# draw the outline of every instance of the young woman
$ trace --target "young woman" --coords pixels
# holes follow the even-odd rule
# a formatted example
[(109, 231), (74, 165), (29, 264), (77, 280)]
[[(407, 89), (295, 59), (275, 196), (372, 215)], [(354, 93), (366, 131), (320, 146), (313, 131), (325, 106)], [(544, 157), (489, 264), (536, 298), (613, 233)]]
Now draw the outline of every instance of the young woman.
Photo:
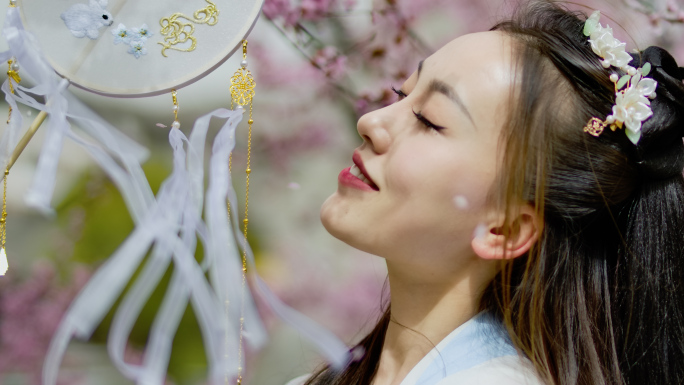
[(547, 3), (532, 3), (520, 9), (513, 19), (500, 23), (490, 31), (459, 37), (425, 60), (398, 90), (399, 102), (361, 117), (357, 126), (364, 143), (353, 153), (353, 166), (339, 174), (339, 188), (323, 205), (321, 216), (327, 231), (352, 246), (387, 259), (391, 302), (375, 329), (357, 345), (366, 353), (340, 373), (324, 368), (298, 383), (348, 385), (565, 384), (678, 384), (684, 382), (684, 153), (684, 71), (666, 51), (652, 47), (626, 58), (618, 45), (594, 19), (585, 27), (586, 17)]

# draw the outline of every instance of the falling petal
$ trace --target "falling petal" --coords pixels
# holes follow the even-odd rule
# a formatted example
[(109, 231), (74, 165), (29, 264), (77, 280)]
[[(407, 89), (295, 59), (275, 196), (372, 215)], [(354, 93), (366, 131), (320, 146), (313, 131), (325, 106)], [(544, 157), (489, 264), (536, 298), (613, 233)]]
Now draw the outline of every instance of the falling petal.
[(469, 207), (469, 203), (467, 199), (463, 196), (462, 195), (458, 195), (454, 197), (454, 203), (457, 208), (461, 210), (467, 210)]
[(162, 128), (167, 128), (167, 126), (161, 123), (157, 123), (156, 126)]
[(361, 360), (365, 355), (365, 350), (363, 346), (355, 346), (351, 351), (352, 362), (357, 362)]
[(0, 276), (4, 276), (8, 269), (8, 263), (5, 250), (3, 247), (1, 250), (0, 248)]
[(288, 188), (294, 190), (298, 190), (302, 187), (297, 183), (295, 182), (291, 182), (288, 184)]
[(484, 237), (487, 233), (487, 227), (485, 224), (481, 223), (475, 229), (473, 233), (473, 238), (475, 239)]

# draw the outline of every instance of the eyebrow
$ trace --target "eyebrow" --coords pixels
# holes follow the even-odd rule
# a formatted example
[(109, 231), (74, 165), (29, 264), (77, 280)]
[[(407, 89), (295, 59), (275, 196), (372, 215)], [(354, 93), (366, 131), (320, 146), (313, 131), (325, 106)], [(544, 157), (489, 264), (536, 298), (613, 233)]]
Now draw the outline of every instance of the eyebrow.
[[(462, 100), (456, 92), (453, 87), (442, 81), (436, 79), (432, 79), (430, 83), (428, 89), (428, 95), (435, 92), (440, 93), (446, 96), (456, 104), (468, 118), (475, 127), (477, 128), (473, 119), (469, 111)], [(424, 60), (421, 60), (418, 65), (417, 76), (419, 78), (424, 64)]]

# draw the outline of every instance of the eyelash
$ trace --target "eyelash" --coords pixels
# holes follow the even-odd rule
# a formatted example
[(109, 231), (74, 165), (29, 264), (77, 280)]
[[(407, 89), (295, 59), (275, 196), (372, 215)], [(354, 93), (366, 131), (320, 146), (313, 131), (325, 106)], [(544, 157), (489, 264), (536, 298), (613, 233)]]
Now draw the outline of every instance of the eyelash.
[(414, 111), (412, 110), (413, 113), (418, 121), (419, 121), (425, 126), (438, 132), (439, 132), (445, 128), (445, 127), (435, 125), (426, 118), (419, 112)]
[[(420, 113), (412, 110), (413, 113), (417, 120), (422, 123), (426, 127), (432, 129), (438, 132), (444, 129), (445, 127), (438, 126), (429, 121), (427, 118)], [(401, 90), (396, 89), (392, 85), (391, 90), (399, 96), (400, 100), (407, 96), (407, 94)]]
[(399, 89), (399, 90), (397, 89), (393, 86), (391, 86), (391, 90), (396, 94), (398, 95), (400, 100), (407, 96), (407, 94), (403, 92), (403, 91)]

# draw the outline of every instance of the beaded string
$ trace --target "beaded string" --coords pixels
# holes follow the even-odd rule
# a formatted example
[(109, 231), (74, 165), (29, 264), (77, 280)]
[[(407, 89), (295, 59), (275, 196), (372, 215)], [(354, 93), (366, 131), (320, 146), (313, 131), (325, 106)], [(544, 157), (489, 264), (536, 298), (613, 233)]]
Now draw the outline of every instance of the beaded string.
[(174, 120), (172, 124), (172, 128), (179, 129), (180, 127), (180, 122), (178, 121), (178, 117), (179, 107), (177, 99), (177, 91), (174, 89), (172, 89), (172, 96), (173, 106)]
[[(19, 69), (19, 65), (13, 57), (12, 59), (8, 60), (8, 69), (7, 74), (10, 93), (14, 94), (14, 87), (12, 81), (13, 80), (18, 83), (22, 80), (18, 73)], [(9, 124), (11, 119), (12, 113), (12, 108), (10, 104), (9, 111), (7, 120), (7, 124)]]
[[(2, 210), (0, 218), (0, 276), (4, 276), (9, 268), (8, 263), (5, 246), (6, 246), (6, 230), (7, 210), (6, 212), (7, 181), (9, 172), (10, 164), (8, 164), (4, 172), (3, 185)], [(10, 93), (14, 94), (14, 88), (13, 81), (15, 81), (18, 85), (21, 79), (18, 73), (19, 69), (19, 65), (15, 59), (11, 58), (8, 62), (8, 69), (7, 74)], [(12, 108), (10, 104), (8, 113), (7, 124), (9, 124), (12, 116)], [(11, 2), (10, 6), (14, 6)]]
[[(238, 356), (238, 364), (237, 385), (242, 385), (243, 359), (243, 342), (245, 299), (246, 277), (247, 268), (246, 253), (248, 226), (250, 174), (251, 174), (251, 152), (253, 117), (253, 100), (255, 84), (252, 74), (247, 68), (248, 63), (246, 59), (247, 51), (247, 40), (243, 40), (243, 59), (239, 68), (231, 78), (231, 84), (230, 88), (231, 96), (231, 110), (234, 106), (238, 110), (243, 110), (245, 105), (249, 104), (248, 134), (247, 147), (246, 175), (245, 192), (245, 209), (243, 223), (243, 235), (242, 270), (241, 305), (240, 316)], [(229, 167), (232, 176), (232, 151), (229, 157)], [(229, 201), (227, 205), (229, 218), (230, 218), (230, 204)], [(226, 376), (226, 385), (230, 381)], [(228, 306), (228, 301), (226, 301), (226, 309)]]
[(9, 172), (9, 168), (6, 168), (4, 173), (3, 184), (2, 217), (1, 215), (0, 220), (0, 276), (4, 276), (8, 269), (8, 264), (5, 247), (6, 241), (6, 224), (7, 214), (6, 207), (7, 185), (7, 180)]

